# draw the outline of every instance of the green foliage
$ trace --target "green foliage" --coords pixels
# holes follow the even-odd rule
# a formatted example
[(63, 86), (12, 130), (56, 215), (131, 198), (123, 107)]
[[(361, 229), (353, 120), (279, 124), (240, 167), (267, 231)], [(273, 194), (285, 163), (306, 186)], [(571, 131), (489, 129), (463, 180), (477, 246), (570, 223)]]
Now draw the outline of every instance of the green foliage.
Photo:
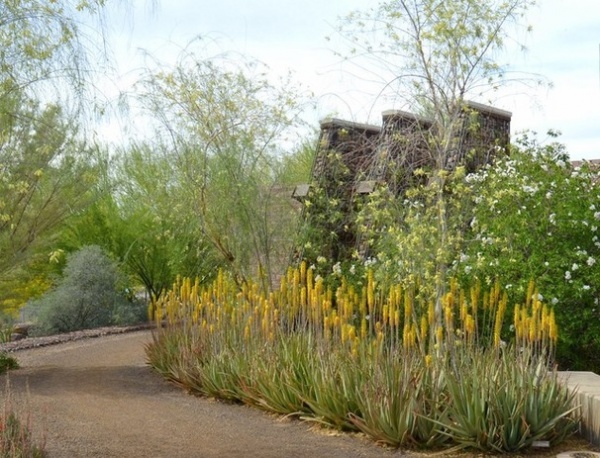
[(523, 365), (523, 361), (503, 356), (499, 358), (491, 354), (473, 354), (461, 354), (463, 359), (457, 369), (447, 372), (448, 395), (450, 400), (447, 415), (450, 420), (445, 423), (446, 432), (460, 448), (474, 448), (482, 450), (500, 452), (514, 452), (531, 447), (534, 441), (547, 440), (553, 444), (561, 441), (576, 430), (578, 424), (568, 415), (575, 409), (574, 404), (575, 394), (569, 392), (563, 387), (555, 374), (549, 374), (544, 359)]
[(10, 412), (5, 414), (1, 424), (2, 429), (0, 433), (0, 451), (5, 457), (42, 458), (45, 454), (42, 448), (32, 443), (28, 428), (24, 426), (14, 412)]
[(385, 361), (373, 368), (373, 375), (367, 378), (358, 393), (359, 415), (350, 415), (351, 422), (360, 430), (376, 441), (395, 447), (405, 446), (435, 448), (445, 446), (454, 438), (447, 434), (446, 424), (452, 421), (448, 414), (449, 402), (444, 371), (430, 369), (424, 365), (422, 359), (415, 354), (399, 354), (394, 357), (390, 355)]
[[(430, 172), (435, 175), (429, 178), (428, 183), (408, 190), (405, 197), (395, 197), (386, 192), (385, 188), (375, 192), (359, 215), (360, 229), (376, 262), (375, 266), (378, 278), (388, 284), (401, 283), (405, 286), (417, 286), (426, 297), (434, 298), (438, 291), (446, 289), (447, 276), (446, 272), (465, 242), (464, 233), (470, 213), (469, 197), (472, 190), (465, 185), (465, 168), (459, 167), (453, 172)], [(430, 176), (420, 168), (415, 173), (421, 176)]]
[(121, 291), (120, 275), (114, 262), (107, 257), (98, 246), (88, 246), (68, 256), (63, 275), (56, 287), (36, 301), (29, 305), (33, 313), (37, 315), (38, 332), (50, 334), (54, 333), (69, 332), (77, 330), (119, 324), (119, 320), (132, 321), (141, 321), (143, 316), (142, 307), (137, 305), (137, 313), (132, 309), (136, 306), (128, 303)]
[(12, 356), (4, 352), (0, 352), (0, 374), (4, 373), (10, 370), (16, 369), (20, 368), (19, 367), (18, 361)]
[[(442, 316), (441, 303), (449, 281), (448, 266), (462, 242), (462, 214), (466, 209), (461, 208), (462, 196), (453, 194), (466, 188), (460, 182), (470, 161), (481, 162), (503, 151), (495, 144), (476, 145), (471, 151), (465, 140), (478, 126), (478, 121), (466, 103), (467, 98), (478, 98), (508, 82), (498, 58), (510, 33), (510, 26), (518, 23), (533, 4), (533, 0), (500, 1), (454, 0), (442, 2), (435, 0), (399, 1), (383, 1), (366, 12), (354, 11), (342, 21), (339, 31), (353, 46), (349, 53), (352, 58), (367, 56), (370, 69), (374, 61), (384, 67), (384, 90), (393, 88), (395, 97), (401, 97), (403, 104), (419, 115), (425, 115), (428, 121), (415, 123), (409, 137), (401, 135), (395, 138), (398, 154), (387, 166), (390, 172), (388, 195), (379, 195), (366, 208), (370, 211), (358, 217), (358, 228), (366, 240), (358, 245), (359, 255), (366, 252), (365, 245), (373, 250), (382, 238), (392, 242), (384, 249), (376, 249), (371, 256), (383, 261), (386, 269), (403, 281), (421, 285), (434, 302), (436, 320)], [(383, 214), (381, 200), (407, 199), (398, 205), (399, 222)], [(355, 218), (343, 223), (349, 234), (355, 234)], [(404, 195), (404, 189), (419, 181), (422, 185)], [(333, 262), (349, 259), (340, 255)], [(373, 227), (382, 232), (381, 236), (373, 233)], [(376, 226), (383, 219), (391, 223)], [(417, 169), (423, 162), (428, 170)], [(349, 205), (346, 198), (341, 205)]]
[(118, 157), (112, 159), (95, 191), (97, 198), (87, 209), (68, 221), (63, 230), (58, 245), (66, 251), (74, 251), (86, 245), (98, 245), (117, 259), (134, 284), (143, 285), (150, 297), (157, 297), (175, 281), (177, 274), (210, 278), (219, 267), (218, 260), (205, 240), (195, 214), (189, 210), (185, 186), (177, 181), (175, 168), (160, 151), (153, 151), (148, 145), (132, 146)]

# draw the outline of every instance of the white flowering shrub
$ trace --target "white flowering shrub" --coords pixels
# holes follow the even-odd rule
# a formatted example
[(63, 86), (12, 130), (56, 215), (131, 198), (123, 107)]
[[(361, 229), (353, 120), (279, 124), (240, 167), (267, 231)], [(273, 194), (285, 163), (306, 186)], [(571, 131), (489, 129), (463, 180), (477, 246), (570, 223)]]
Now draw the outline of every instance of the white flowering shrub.
[(523, 296), (530, 280), (534, 280), (543, 299), (554, 306), (559, 327), (558, 361), (564, 369), (593, 370), (600, 372), (600, 309), (598, 305), (600, 294), (600, 214), (600, 188), (598, 184), (598, 171), (586, 164), (579, 168), (572, 167), (563, 146), (557, 143), (541, 145), (535, 137), (525, 134), (519, 139), (511, 156), (466, 177), (474, 204), (466, 243), (454, 261), (452, 270), (464, 283), (478, 279), (489, 285), (497, 279), (515, 298)]

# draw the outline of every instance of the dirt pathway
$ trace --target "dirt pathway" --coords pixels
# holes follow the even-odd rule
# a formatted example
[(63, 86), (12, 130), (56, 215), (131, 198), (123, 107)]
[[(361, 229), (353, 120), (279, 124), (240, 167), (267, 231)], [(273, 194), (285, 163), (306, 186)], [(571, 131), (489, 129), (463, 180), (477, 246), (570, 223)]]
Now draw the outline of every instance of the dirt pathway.
[(18, 351), (16, 355), (22, 367), (9, 375), (12, 394), (29, 405), (36, 434), (45, 434), (48, 454), (51, 458), (100, 457), (265, 457), (363, 457), (402, 456), (400, 452), (393, 453), (360, 438), (343, 435), (327, 435), (324, 431), (311, 429), (308, 425), (294, 421), (286, 421), (251, 408), (192, 397), (166, 382), (145, 365), (144, 344), (150, 340), (150, 331), (143, 331), (73, 342), (37, 349)]

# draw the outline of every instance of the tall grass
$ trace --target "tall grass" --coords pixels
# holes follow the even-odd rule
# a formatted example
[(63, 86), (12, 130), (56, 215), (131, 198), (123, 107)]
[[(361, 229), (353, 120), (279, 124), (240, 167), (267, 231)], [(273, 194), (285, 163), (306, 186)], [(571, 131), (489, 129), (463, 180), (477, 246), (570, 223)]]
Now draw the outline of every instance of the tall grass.
[(510, 452), (527, 448), (536, 440), (558, 442), (574, 431), (575, 421), (571, 415), (572, 396), (558, 382), (548, 365), (557, 335), (553, 311), (539, 301), (532, 282), (525, 303), (513, 308), (514, 339), (505, 345), (502, 331), (507, 328), (508, 302), (497, 283), (488, 292), (477, 286), (465, 292), (453, 281), (442, 303), (442, 315), (437, 317), (434, 304), (419, 299), (416, 289), (378, 288), (370, 273), (361, 289), (343, 281), (336, 292), (326, 288), (321, 278), (313, 278), (312, 270), (303, 265), (298, 269), (290, 269), (277, 291), (263, 292), (256, 284), (246, 283), (239, 288), (221, 272), (208, 288), (184, 278), (154, 304), (155, 319), (168, 325), (157, 332), (147, 351), (149, 363), (167, 377), (198, 394), (251, 404), (279, 414), (294, 416), (344, 430), (362, 431), (378, 442), (393, 446), (474, 448), (486, 451)]
[(0, 412), (0, 457), (15, 458), (42, 458), (46, 455), (45, 448), (45, 444), (34, 440), (31, 433), (31, 415), (16, 409), (12, 399), (9, 383), (7, 381), (2, 409)]

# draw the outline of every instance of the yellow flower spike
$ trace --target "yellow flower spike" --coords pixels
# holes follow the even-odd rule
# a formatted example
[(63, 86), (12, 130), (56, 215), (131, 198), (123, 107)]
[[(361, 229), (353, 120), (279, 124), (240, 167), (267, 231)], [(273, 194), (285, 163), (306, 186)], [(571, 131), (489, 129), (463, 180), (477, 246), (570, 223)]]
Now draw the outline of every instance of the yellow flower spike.
[[(534, 298), (535, 284), (535, 282), (531, 279), (528, 284), (526, 299), (525, 307), (528, 308), (530, 307), (532, 299)], [(537, 294), (535, 294), (535, 297), (537, 297)]]
[(430, 367), (432, 363), (432, 355), (428, 354), (425, 357), (425, 363), (426, 367)]
[(340, 331), (342, 327), (342, 322), (339, 316), (335, 315), (333, 319), (333, 326), (334, 330), (336, 330)]
[(407, 322), (405, 322), (403, 330), (403, 340), (405, 343), (409, 341), (410, 337), (411, 327), (409, 323)]
[(382, 310), (382, 317), (383, 323), (387, 324), (389, 321), (389, 306), (388, 304), (384, 304)]
[(522, 308), (521, 311), (521, 319), (522, 335), (523, 339), (527, 339), (528, 338), (529, 328), (529, 317), (528, 312), (526, 308)]
[(490, 300), (489, 298), (490, 296), (488, 292), (486, 290), (483, 295), (483, 309), (485, 310), (489, 310), (489, 304)]
[(394, 324), (395, 328), (399, 328), (400, 324), (400, 312), (399, 310), (395, 310), (394, 313)]
[[(359, 302), (359, 310), (361, 317), (366, 317), (368, 313), (367, 312), (367, 298), (366, 291), (362, 290)], [(355, 292), (355, 299), (357, 294)]]
[(537, 328), (535, 319), (532, 317), (533, 318), (529, 320), (529, 343), (531, 344), (535, 343), (537, 335)]
[(465, 330), (467, 334), (467, 340), (468, 342), (472, 342), (475, 337), (475, 320), (471, 314), (467, 315), (466, 321)]
[(308, 269), (306, 273), (306, 287), (309, 292), (311, 292), (314, 288), (314, 278), (313, 280), (314, 273), (313, 269)]
[(408, 334), (408, 348), (411, 349), (415, 347), (416, 343), (416, 334), (414, 326), (413, 328), (412, 326)]
[(427, 336), (428, 326), (428, 318), (424, 316), (421, 317), (420, 328), (420, 338), (422, 342), (425, 342)]
[(375, 301), (374, 296), (374, 284), (373, 271), (369, 270), (367, 274), (367, 306), (368, 312), (371, 316), (373, 313), (373, 309)]
[(494, 305), (499, 304), (500, 300), (501, 287), (498, 279), (496, 279), (494, 283), (494, 288), (493, 286), (494, 292), (494, 301), (493, 303)]
[(356, 329), (355, 327), (350, 325), (348, 331), (348, 338), (350, 341), (354, 341), (356, 338)]
[(366, 338), (368, 334), (368, 324), (366, 318), (362, 318), (361, 323), (361, 330), (360, 334), (362, 339), (366, 339)]
[(449, 331), (453, 326), (454, 319), (454, 315), (452, 307), (448, 305), (447, 304), (444, 308), (444, 315), (446, 326), (448, 327)]
[(459, 314), (460, 320), (463, 325), (464, 326), (468, 312), (468, 305), (465, 297), (463, 292), (461, 290), (459, 302), (460, 304), (460, 310)]
[(304, 285), (306, 281), (307, 265), (305, 261), (303, 261), (300, 266), (299, 278), (299, 282)]
[(494, 327), (494, 335), (493, 333), (494, 340), (494, 344), (495, 348), (499, 348), (500, 344), (501, 336), (501, 330), (508, 299), (506, 292), (505, 292), (502, 299), (499, 304), (496, 313)]
[(443, 343), (443, 339), (444, 331), (442, 326), (438, 326), (436, 330), (436, 344), (440, 345)]
[(555, 344), (558, 338), (558, 330), (556, 321), (555, 317), (555, 313), (554, 310), (551, 310), (550, 315), (549, 321), (550, 323), (550, 329), (549, 336)]
[(458, 292), (459, 288), (458, 280), (456, 278), (452, 278), (450, 281), (450, 291), (453, 296), (456, 297)]
[(244, 340), (247, 341), (250, 339), (250, 333), (251, 335), (250, 328), (247, 324), (244, 328)]
[(430, 329), (431, 327), (432, 329), (435, 324), (435, 306), (433, 301), (430, 301), (428, 305), (428, 322)]

